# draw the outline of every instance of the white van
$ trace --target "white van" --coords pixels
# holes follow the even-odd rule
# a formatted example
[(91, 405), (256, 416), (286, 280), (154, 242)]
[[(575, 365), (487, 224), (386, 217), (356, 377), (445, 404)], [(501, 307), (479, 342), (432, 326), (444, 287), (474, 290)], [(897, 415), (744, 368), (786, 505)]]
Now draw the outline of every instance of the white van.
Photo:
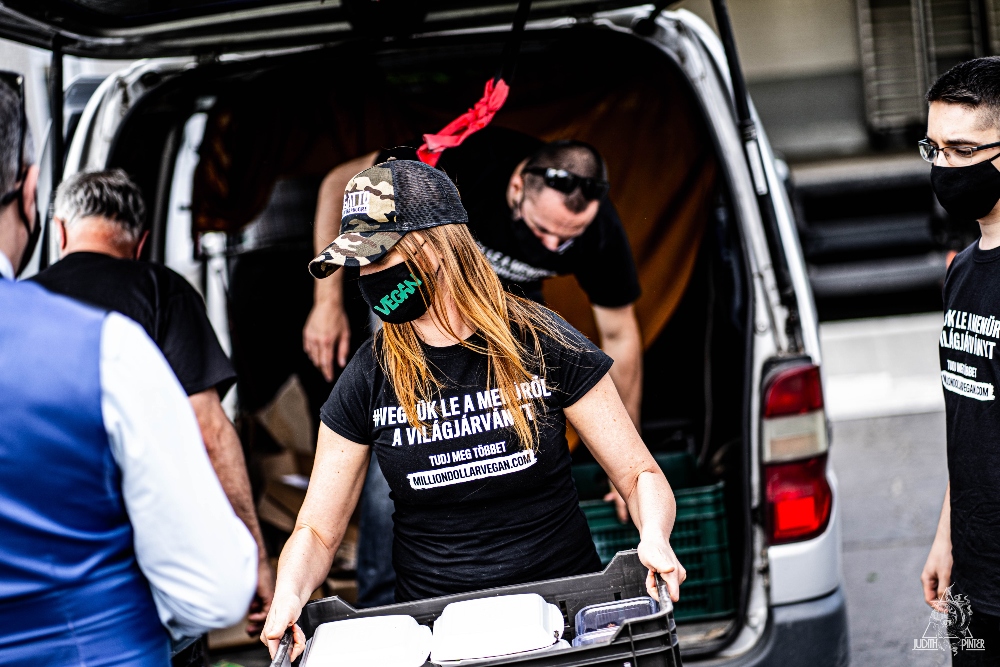
[[(848, 665), (847, 619), (841, 577), (840, 515), (822, 395), (816, 313), (789, 203), (768, 142), (745, 92), (722, 0), (714, 1), (723, 40), (692, 13), (604, 0), (554, 0), (533, 7), (519, 51), (511, 98), (493, 122), (542, 137), (574, 136), (594, 143), (607, 158), (615, 201), (633, 244), (644, 294), (637, 307), (646, 343), (643, 433), (646, 444), (687, 450), (704, 478), (724, 482), (728, 567), (725, 613), (678, 623), (684, 661), (704, 665)], [(149, 203), (152, 229), (149, 257), (180, 269), (201, 288), (220, 334), (242, 335), (227, 299), (246, 229), (286, 184), (315, 180), (336, 163), (438, 128), (473, 104), (496, 66), (510, 30), (513, 5), (481, 0), (391, 2), (234, 0), (229, 2), (109, 3), (97, 0), (5, 0), (0, 7), (0, 35), (75, 56), (144, 59), (104, 81), (85, 107), (65, 156), (65, 176), (82, 169), (121, 167), (140, 184)], [(550, 305), (586, 331), (588, 325), (575, 284), (561, 281), (547, 293)], [(57, 259), (49, 246), (36, 261), (46, 264)], [(400, 8), (407, 9), (380, 17), (377, 5)]]

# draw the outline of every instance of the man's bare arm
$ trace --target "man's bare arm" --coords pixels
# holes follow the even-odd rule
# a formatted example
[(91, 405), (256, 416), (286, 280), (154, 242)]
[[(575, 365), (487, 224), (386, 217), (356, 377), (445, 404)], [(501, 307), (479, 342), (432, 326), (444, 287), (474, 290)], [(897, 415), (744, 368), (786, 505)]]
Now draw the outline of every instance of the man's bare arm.
[(615, 362), (611, 369), (610, 374), (625, 407), (637, 430), (640, 428), (640, 411), (642, 395), (642, 340), (633, 305), (617, 308), (608, 308), (592, 306), (602, 348)]
[(225, 413), (216, 389), (212, 388), (189, 397), (197, 419), (211, 464), (234, 511), (247, 527), (257, 544), (258, 550), (258, 575), (257, 594), (251, 608), (250, 621), (247, 632), (255, 635), (260, 632), (273, 596), (275, 581), (275, 575), (269, 562), (256, 512), (242, 448), (237, 432)]
[[(609, 373), (629, 416), (638, 432), (640, 428), (640, 412), (642, 392), (642, 341), (633, 306), (630, 305), (618, 308), (608, 308), (592, 306), (602, 348), (615, 362)], [(629, 512), (624, 499), (612, 485), (611, 490), (604, 499), (615, 503), (617, 516), (621, 522), (628, 522)]]
[[(350, 325), (344, 309), (343, 298), (343, 274), (339, 271), (328, 278), (314, 281), (314, 304), (303, 330), (303, 349), (328, 382), (334, 379), (334, 359), (341, 368), (346, 365), (350, 342)], [(341, 221), (344, 191), (349, 181), (353, 176), (374, 164), (378, 153), (371, 153), (342, 164), (332, 170), (324, 179), (319, 191), (314, 228), (314, 251), (317, 255), (339, 234)]]

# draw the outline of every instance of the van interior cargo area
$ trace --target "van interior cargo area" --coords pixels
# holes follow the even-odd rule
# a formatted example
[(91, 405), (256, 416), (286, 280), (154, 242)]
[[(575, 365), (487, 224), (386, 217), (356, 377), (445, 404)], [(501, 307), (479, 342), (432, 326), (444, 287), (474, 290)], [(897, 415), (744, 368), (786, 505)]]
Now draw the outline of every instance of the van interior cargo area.
[[(689, 623), (677, 618), (685, 656), (718, 650), (741, 628), (751, 573), (751, 503), (749, 485), (749, 416), (750, 286), (743, 245), (705, 116), (690, 85), (673, 58), (642, 38), (595, 26), (527, 32), (508, 101), (492, 122), (544, 139), (573, 138), (594, 144), (608, 162), (612, 199), (624, 223), (635, 256), (643, 292), (636, 306), (645, 349), (642, 436), (654, 454), (686, 454), (703, 484), (722, 483), (733, 612), (725, 618)], [(318, 182), (334, 165), (370, 152), (412, 142), (423, 133), (433, 133), (471, 106), (499, 65), (504, 33), (483, 33), (398, 44), (357, 42), (289, 55), (211, 63), (166, 81), (132, 109), (108, 162), (133, 174), (153, 203), (154, 236), (164, 236), (170, 172), (148, 156), (165, 153), (163, 165), (170, 165), (185, 123), (195, 112), (208, 112), (194, 179), (191, 216), (194, 233), (227, 232), (229, 239), (229, 311), (234, 360), (241, 375), (240, 406), (244, 413), (262, 409), (297, 368), (314, 419), (329, 387), (302, 363), (301, 332), (313, 295), (306, 264), (311, 257), (312, 214)], [(588, 300), (571, 276), (549, 280), (544, 288), (548, 305), (596, 341), (597, 335)], [(287, 364), (262, 369), (253, 349), (288, 358)], [(348, 313), (362, 325), (367, 321), (363, 302), (356, 298)], [(268, 219), (286, 231), (270, 239), (259, 227)], [(573, 457), (581, 466), (590, 462), (585, 447), (576, 447)], [(153, 258), (162, 261), (162, 243), (153, 242)], [(365, 337), (361, 331), (351, 338), (356, 347)]]

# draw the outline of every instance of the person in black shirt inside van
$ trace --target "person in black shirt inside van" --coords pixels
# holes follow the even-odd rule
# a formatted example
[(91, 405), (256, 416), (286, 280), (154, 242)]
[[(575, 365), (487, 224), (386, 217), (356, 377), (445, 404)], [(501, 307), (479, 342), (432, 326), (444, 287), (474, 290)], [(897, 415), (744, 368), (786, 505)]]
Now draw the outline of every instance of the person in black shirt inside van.
[[(444, 173), (418, 161), (390, 160), (364, 170), (349, 181), (344, 199), (341, 233), (309, 266), (315, 276), (329, 276), (345, 265), (358, 272), (361, 295), (384, 324), (348, 364), (322, 410), (316, 458), (306, 499), (281, 557), (274, 600), (262, 636), (273, 655), (284, 632), (295, 623), (312, 592), (325, 578), (361, 492), (370, 456), (377, 456), (394, 502), (393, 562), (398, 602), (598, 571), (601, 566), (572, 480), (565, 428), (571, 423), (622, 494), (640, 532), (639, 558), (650, 571), (646, 587), (655, 596), (654, 572), (662, 573), (675, 601), (685, 574), (668, 542), (677, 510), (668, 482), (639, 437), (608, 373), (613, 361), (557, 315), (536, 302), (508, 293), (474, 239), (457, 189)], [(293, 659), (305, 644), (301, 629), (295, 626)]]
[(158, 346), (191, 402), (210, 461), (235, 512), (257, 541), (259, 555), (257, 592), (247, 632), (258, 633), (273, 592), (274, 574), (267, 557), (254, 505), (239, 437), (220, 404), (237, 377), (210, 324), (203, 299), (184, 277), (164, 266), (138, 260), (149, 232), (144, 229), (145, 209), (139, 189), (122, 170), (77, 173), (58, 188), (54, 219), (63, 258), (32, 279), (49, 290), (101, 308), (121, 313), (138, 323)]
[(941, 376), (945, 395), (949, 481), (936, 535), (921, 577), (927, 603), (941, 611), (947, 611), (942, 600), (947, 598), (955, 605), (971, 604), (971, 623), (966, 627), (949, 628), (956, 637), (953, 665), (1000, 665), (1000, 406), (996, 405), (1000, 369), (1000, 249), (1000, 56), (969, 61), (953, 67), (936, 81), (927, 94), (929, 105), (927, 136), (920, 144), (921, 155), (932, 164), (931, 183), (940, 203), (955, 221), (978, 221), (982, 237), (955, 257), (947, 272), (943, 293), (945, 315), (939, 342)]

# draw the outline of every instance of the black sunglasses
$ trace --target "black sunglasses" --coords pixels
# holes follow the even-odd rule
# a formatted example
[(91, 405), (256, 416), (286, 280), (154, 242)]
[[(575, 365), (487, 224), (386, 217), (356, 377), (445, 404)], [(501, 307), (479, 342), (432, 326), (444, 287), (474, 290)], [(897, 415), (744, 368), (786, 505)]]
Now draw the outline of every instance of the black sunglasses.
[[(19, 99), (19, 110), (20, 120), (17, 164), (18, 174), (15, 182), (21, 183), (25, 175), (24, 166), (24, 145), (26, 137), (26, 118), (24, 84), (24, 76), (18, 73), (0, 70), (0, 81), (16, 91)], [(0, 196), (0, 206), (5, 206), (18, 197), (20, 193), (20, 185), (18, 187)]]
[(609, 183), (603, 179), (587, 178), (562, 169), (537, 167), (524, 168), (524, 173), (541, 176), (546, 186), (568, 195), (578, 188), (585, 199), (590, 200), (597, 200), (603, 198), (609, 191)]

